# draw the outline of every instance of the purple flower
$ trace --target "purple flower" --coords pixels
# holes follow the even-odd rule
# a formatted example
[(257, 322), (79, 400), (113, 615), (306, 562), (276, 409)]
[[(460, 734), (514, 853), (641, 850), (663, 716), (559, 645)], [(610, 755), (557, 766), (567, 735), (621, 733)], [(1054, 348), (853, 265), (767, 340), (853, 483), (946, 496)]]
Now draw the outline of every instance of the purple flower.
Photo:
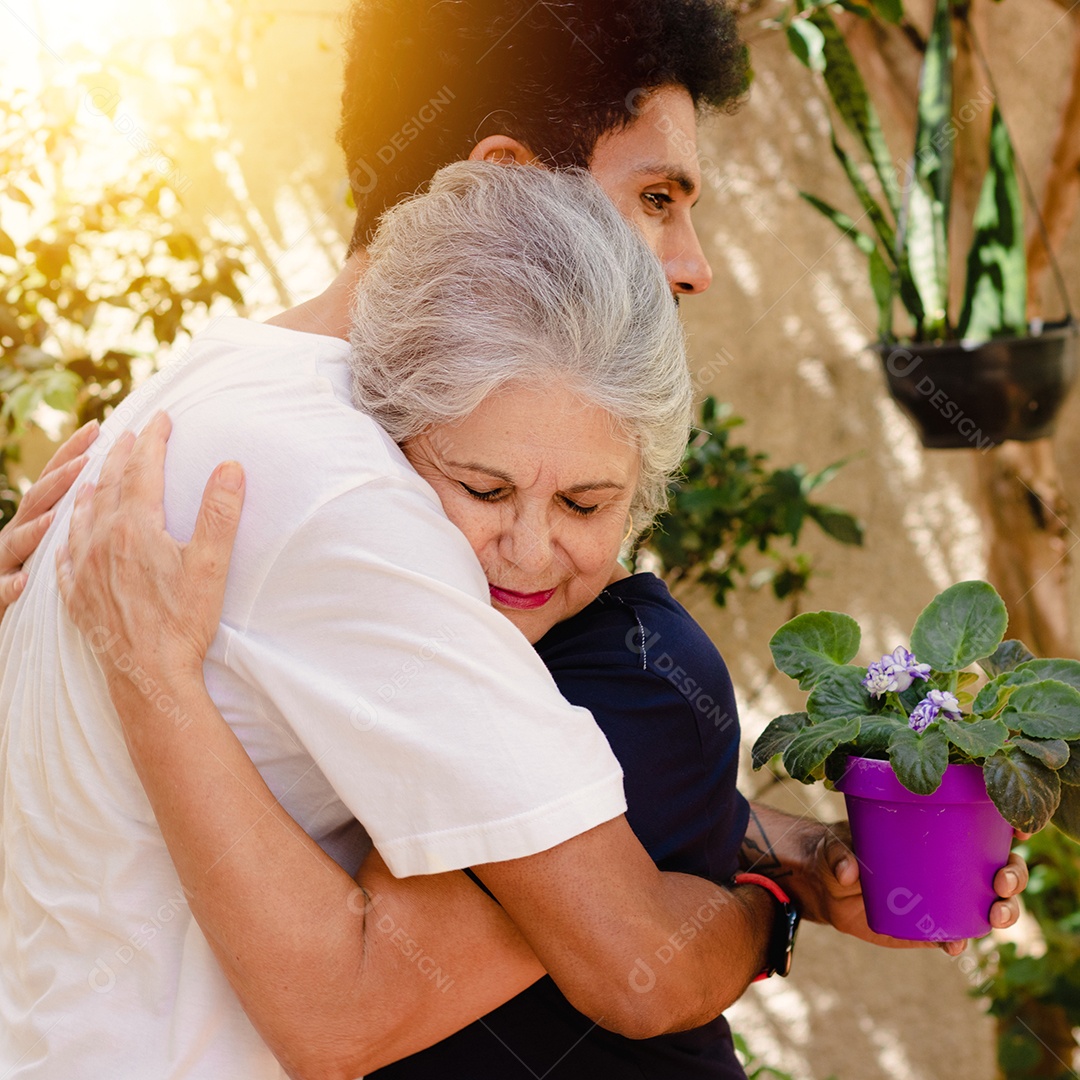
[(909, 727), (918, 733), (923, 731), (941, 715), (952, 720), (960, 720), (961, 716), (960, 705), (954, 694), (950, 692), (934, 689), (918, 704), (909, 717)]
[(929, 665), (918, 663), (914, 655), (902, 646), (898, 646), (892, 653), (883, 655), (880, 661), (869, 664), (863, 684), (871, 696), (878, 697), (889, 692), (901, 693), (907, 690), (916, 678), (924, 680), (928, 679), (931, 669)]

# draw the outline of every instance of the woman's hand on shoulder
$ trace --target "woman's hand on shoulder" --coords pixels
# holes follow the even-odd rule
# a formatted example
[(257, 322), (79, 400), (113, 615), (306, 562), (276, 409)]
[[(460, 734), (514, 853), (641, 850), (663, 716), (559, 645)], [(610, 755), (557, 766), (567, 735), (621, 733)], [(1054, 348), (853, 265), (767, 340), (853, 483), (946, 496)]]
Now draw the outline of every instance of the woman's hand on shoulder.
[(100, 430), (97, 421), (92, 421), (79, 429), (60, 447), (46, 465), (35, 482), (24, 495), (14, 516), (0, 532), (0, 617), (25, 589), (29, 577), (24, 565), (37, 548), (54, 519), (56, 505), (68, 491), (86, 463), (88, 449), (96, 439)]
[(191, 542), (179, 543), (166, 532), (164, 506), (164, 464), (171, 423), (162, 412), (137, 437), (123, 433), (108, 454), (97, 484), (82, 487), (75, 499), (68, 542), (57, 554), (58, 582), (68, 613), (90, 644), (113, 690), (133, 682), (129, 674), (137, 668), (159, 683), (190, 674), (201, 678), (201, 664), (219, 625), (229, 562), (243, 504), (244, 478), (240, 465), (230, 461), (215, 468), (206, 486)]

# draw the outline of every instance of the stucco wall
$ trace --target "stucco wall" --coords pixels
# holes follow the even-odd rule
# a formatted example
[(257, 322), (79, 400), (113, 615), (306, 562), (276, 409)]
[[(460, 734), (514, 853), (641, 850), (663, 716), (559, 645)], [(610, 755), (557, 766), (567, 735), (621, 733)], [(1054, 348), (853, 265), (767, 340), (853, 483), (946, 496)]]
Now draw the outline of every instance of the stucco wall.
[[(923, 451), (908, 423), (886, 396), (877, 361), (861, 349), (875, 335), (876, 314), (861, 255), (796, 194), (801, 187), (850, 208), (845, 178), (831, 155), (823, 100), (809, 73), (791, 59), (780, 34), (761, 29), (761, 13), (744, 19), (756, 76), (749, 102), (735, 115), (709, 120), (702, 133), (702, 154), (713, 191), (696, 211), (716, 277), (709, 294), (683, 305), (701, 388), (733, 403), (749, 445), (770, 451), (777, 464), (801, 461), (814, 469), (846, 457), (849, 462), (824, 495), (859, 514), (867, 527), (862, 551), (824, 541), (811, 525), (803, 536), (820, 570), (804, 608), (846, 610), (862, 622), (866, 657), (900, 644), (923, 605), (944, 585), (984, 573), (983, 533), (973, 506), (973, 452)], [(800, 942), (795, 970), (787, 983), (752, 988), (730, 1017), (767, 1059), (801, 1078), (855, 1080), (983, 1080), (994, 1075), (993, 1024), (966, 994), (975, 977), (937, 951), (890, 953), (808, 925)], [(989, 52), (1008, 121), (1035, 188), (1041, 190), (1061, 94), (1067, 84), (1070, 38), (1061, 8), (1047, 0), (1015, 0), (991, 7)], [(738, 685), (745, 739), (749, 744), (771, 717), (802, 705), (789, 679), (773, 675), (766, 642), (788, 611), (769, 595), (740, 592), (724, 611), (692, 598), (691, 607), (719, 645)], [(1071, 399), (1055, 443), (1071, 504), (1080, 504), (1080, 479), (1072, 465), (1080, 448), (1080, 398)], [(795, 810), (834, 819), (844, 816), (840, 798), (791, 784), (768, 795)], [(1075, 304), (1080, 230), (1073, 228), (1063, 256)], [(746, 770), (742, 787), (752, 793), (763, 780)]]

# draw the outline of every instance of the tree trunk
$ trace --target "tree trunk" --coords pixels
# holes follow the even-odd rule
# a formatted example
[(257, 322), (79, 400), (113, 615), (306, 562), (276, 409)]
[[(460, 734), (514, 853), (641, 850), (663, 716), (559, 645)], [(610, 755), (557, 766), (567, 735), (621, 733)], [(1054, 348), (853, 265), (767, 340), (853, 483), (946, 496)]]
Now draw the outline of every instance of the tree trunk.
[(1069, 526), (1069, 515), (1050, 439), (1025, 443), (1009, 442), (975, 456), (979, 508), (987, 535), (988, 576), (1004, 599), (1009, 612), (1009, 636), (1021, 639), (1039, 656), (1079, 657), (1074, 641), (1070, 607), (1071, 551), (1079, 539)]

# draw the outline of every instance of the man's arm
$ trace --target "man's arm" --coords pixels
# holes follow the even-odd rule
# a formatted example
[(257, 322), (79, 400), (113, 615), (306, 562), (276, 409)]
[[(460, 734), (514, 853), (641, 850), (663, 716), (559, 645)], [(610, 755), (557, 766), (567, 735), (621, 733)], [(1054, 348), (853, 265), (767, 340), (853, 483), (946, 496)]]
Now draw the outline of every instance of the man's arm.
[[(879, 945), (900, 948), (934, 947), (935, 943), (905, 941), (873, 933), (867, 924), (857, 861), (852, 851), (850, 831), (846, 822), (827, 824), (810, 818), (794, 816), (763, 804), (751, 802), (749, 820), (740, 853), (741, 868), (766, 875), (782, 884), (807, 920), (828, 924), (845, 933)], [(1004, 929), (1016, 923), (1021, 911), (1017, 897), (1027, 885), (1028, 871), (1021, 857), (1014, 853), (995, 876), (994, 886), (999, 899), (991, 908), (990, 921), (995, 928)], [(965, 941), (939, 944), (950, 956), (963, 952)]]

